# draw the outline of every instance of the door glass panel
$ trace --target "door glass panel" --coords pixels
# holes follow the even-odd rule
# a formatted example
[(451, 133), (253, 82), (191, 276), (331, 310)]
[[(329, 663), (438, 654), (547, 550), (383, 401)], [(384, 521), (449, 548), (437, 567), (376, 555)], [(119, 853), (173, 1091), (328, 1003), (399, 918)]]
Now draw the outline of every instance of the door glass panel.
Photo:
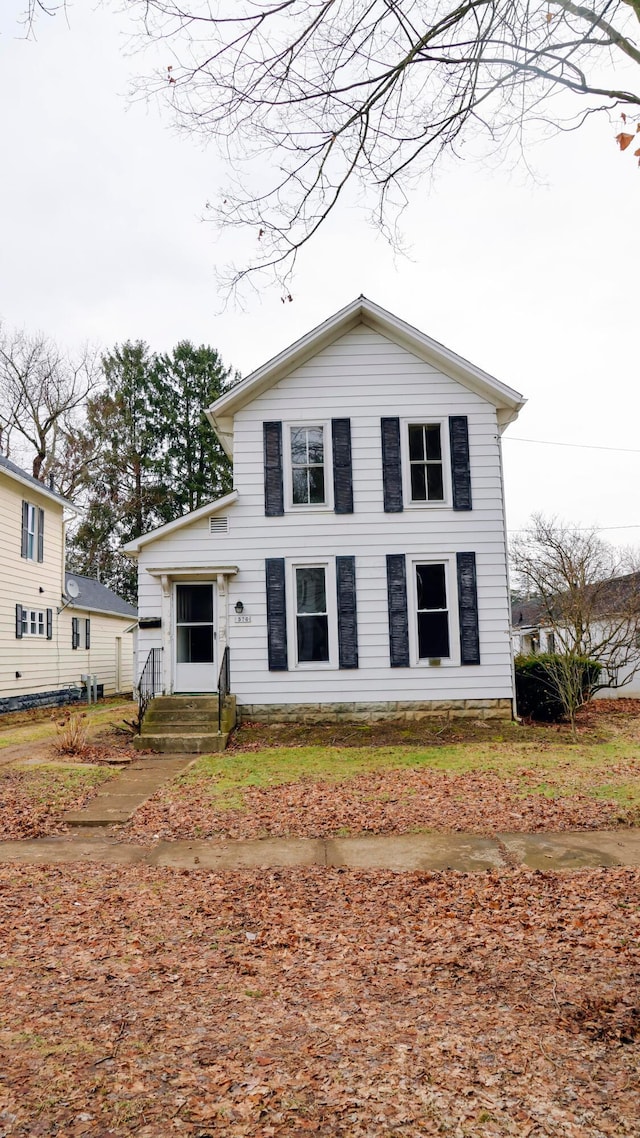
[(178, 624), (196, 622), (213, 622), (213, 598), (212, 587), (209, 583), (201, 585), (177, 585), (177, 620)]
[(177, 627), (177, 663), (213, 663), (213, 627), (209, 625), (182, 625)]

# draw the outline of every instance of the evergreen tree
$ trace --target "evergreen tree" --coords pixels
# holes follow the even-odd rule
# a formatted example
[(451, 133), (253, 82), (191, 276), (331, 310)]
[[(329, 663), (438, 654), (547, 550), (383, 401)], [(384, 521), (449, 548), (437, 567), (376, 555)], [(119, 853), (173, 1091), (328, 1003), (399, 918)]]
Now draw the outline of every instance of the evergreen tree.
[(182, 341), (169, 353), (156, 357), (154, 382), (151, 400), (154, 433), (160, 446), (160, 453), (155, 463), (158, 479), (163, 487), (163, 496), (159, 507), (164, 521), (169, 521), (227, 493), (232, 487), (232, 467), (205, 415), (205, 411), (232, 381), (230, 369), (225, 368), (216, 350), (204, 345), (196, 347), (188, 341)]

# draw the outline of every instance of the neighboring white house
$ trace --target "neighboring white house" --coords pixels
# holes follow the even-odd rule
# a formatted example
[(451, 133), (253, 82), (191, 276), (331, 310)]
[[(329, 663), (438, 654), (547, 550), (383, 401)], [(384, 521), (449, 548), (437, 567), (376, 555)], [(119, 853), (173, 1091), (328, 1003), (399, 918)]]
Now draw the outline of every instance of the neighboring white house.
[(224, 394), (206, 413), (234, 467), (235, 491), (126, 545), (124, 550), (139, 561), (139, 674), (151, 649), (162, 649), (164, 692), (215, 692), (224, 647), (229, 647), (231, 686), (242, 715), (266, 719), (340, 715), (360, 717), (438, 713), (511, 716), (513, 691), (500, 435), (524, 405), (521, 395), (362, 296)]
[[(597, 646), (595, 654), (602, 666), (601, 680), (608, 679), (612, 685), (597, 689), (596, 698), (640, 698), (640, 573), (633, 573), (593, 585), (598, 592), (593, 604), (594, 616), (605, 609), (610, 615), (605, 619), (591, 619), (584, 629), (582, 641), (585, 645), (585, 654), (589, 655), (589, 644)], [(512, 639), (514, 655), (563, 652), (563, 643), (576, 644), (574, 627), (568, 637), (563, 636), (562, 621), (558, 618), (551, 621), (542, 602), (534, 600), (521, 600), (512, 605)], [(590, 605), (584, 605), (584, 611), (588, 611)]]
[(136, 623), (136, 610), (107, 588), (92, 579), (65, 572), (65, 516), (76, 512), (70, 503), (9, 460), (0, 455), (0, 713), (68, 701), (80, 692), (83, 674), (95, 675), (105, 694), (132, 692), (133, 676), (132, 630)]

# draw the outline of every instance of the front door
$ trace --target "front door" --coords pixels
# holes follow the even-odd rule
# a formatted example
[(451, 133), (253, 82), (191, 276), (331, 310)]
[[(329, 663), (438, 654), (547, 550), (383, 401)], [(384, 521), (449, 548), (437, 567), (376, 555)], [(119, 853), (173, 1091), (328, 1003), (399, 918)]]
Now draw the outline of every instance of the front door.
[(174, 690), (178, 693), (194, 693), (213, 692), (217, 690), (216, 644), (214, 627), (215, 609), (214, 587), (211, 583), (199, 584), (176, 584), (176, 657)]

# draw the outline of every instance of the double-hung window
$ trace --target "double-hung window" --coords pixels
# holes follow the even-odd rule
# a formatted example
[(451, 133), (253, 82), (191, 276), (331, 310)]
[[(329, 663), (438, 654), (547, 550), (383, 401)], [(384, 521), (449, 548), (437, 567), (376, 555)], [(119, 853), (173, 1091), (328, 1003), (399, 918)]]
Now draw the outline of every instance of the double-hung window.
[(36, 507), (29, 502), (27, 509), (27, 548), (26, 557), (30, 560), (35, 560), (36, 554), (37, 530), (37, 522)]
[(326, 571), (324, 566), (303, 566), (295, 568), (297, 659), (298, 663), (329, 662), (330, 656), (327, 599), (327, 590)]
[(408, 446), (410, 477), (410, 500), (414, 503), (444, 502), (445, 496), (442, 432), (441, 423), (408, 423)]
[(326, 505), (325, 448), (325, 431), (323, 425), (302, 425), (290, 427), (291, 491), (291, 498), (293, 506), (316, 505)]
[(442, 563), (415, 564), (416, 586), (418, 659), (450, 658), (450, 632), (449, 609), (447, 595), (446, 565)]

